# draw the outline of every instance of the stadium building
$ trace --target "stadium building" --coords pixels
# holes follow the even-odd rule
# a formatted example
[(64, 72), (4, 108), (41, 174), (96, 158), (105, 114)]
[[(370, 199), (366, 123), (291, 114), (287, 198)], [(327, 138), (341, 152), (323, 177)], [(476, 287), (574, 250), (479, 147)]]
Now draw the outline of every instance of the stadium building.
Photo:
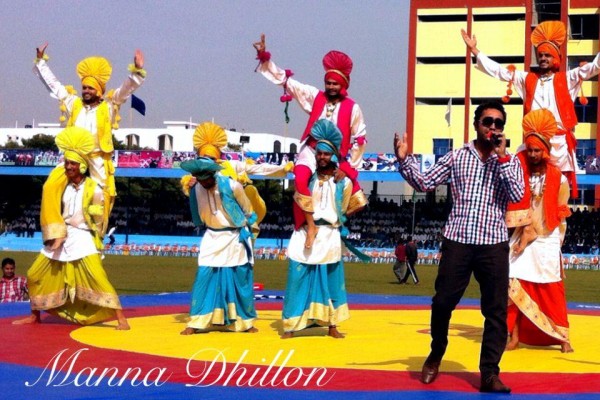
[[(193, 151), (192, 137), (195, 129), (198, 124), (185, 121), (164, 121), (164, 128), (124, 128), (113, 130), (113, 135), (129, 147), (134, 146), (164, 151)], [(299, 139), (292, 138), (266, 133), (249, 133), (232, 130), (226, 130), (227, 136), (232, 145), (243, 145), (245, 151), (256, 152), (296, 153), (299, 148)], [(29, 139), (37, 135), (50, 135), (54, 136), (62, 130), (61, 126), (56, 123), (48, 124), (28, 125), (24, 128), (0, 128), (0, 147), (12, 141), (22, 145), (22, 139)]]
[[(562, 69), (577, 67), (582, 61), (591, 61), (599, 51), (600, 26), (599, 21), (600, 9), (598, 0), (449, 0), (442, 2), (435, 0), (412, 0), (410, 12), (406, 124), (409, 135), (409, 151), (416, 153), (442, 155), (474, 138), (472, 116), (477, 105), (490, 100), (499, 100), (506, 95), (507, 84), (474, 69), (474, 61), (470, 56), (460, 34), (461, 28), (476, 36), (479, 49), (502, 65), (512, 64), (522, 71), (536, 66), (535, 51), (530, 42), (530, 34), (537, 24), (546, 20), (562, 20), (568, 28), (569, 37), (561, 51), (568, 56), (563, 59)], [(578, 160), (581, 167), (588, 157), (600, 154), (600, 144), (597, 139), (600, 128), (598, 121), (599, 107), (598, 100), (599, 86), (597, 77), (583, 84), (583, 92), (588, 99), (588, 105), (575, 103), (579, 123), (576, 130)], [(521, 120), (523, 113), (523, 101), (514, 93), (506, 107), (508, 117), (505, 131), (513, 152), (522, 140)], [(584, 204), (600, 206), (600, 190), (591, 185), (581, 185), (579, 200)]]

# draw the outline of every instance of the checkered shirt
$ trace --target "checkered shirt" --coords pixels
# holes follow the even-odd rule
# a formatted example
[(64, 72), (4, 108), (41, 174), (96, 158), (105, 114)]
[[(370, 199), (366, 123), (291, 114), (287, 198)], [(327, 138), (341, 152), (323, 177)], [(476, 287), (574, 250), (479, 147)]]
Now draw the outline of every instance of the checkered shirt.
[(27, 300), (26, 299), (25, 295), (28, 294), (27, 279), (22, 276), (15, 276), (11, 279), (7, 279), (3, 277), (0, 280), (0, 303), (14, 302)]
[(420, 172), (419, 163), (410, 155), (400, 164), (400, 172), (406, 181), (417, 191), (430, 191), (440, 184), (450, 183), (453, 205), (444, 230), (444, 237), (450, 240), (466, 244), (483, 245), (497, 244), (508, 240), (508, 234), (505, 222), (505, 214), (509, 201), (516, 202), (520, 200), (524, 193), (523, 173), (518, 158), (511, 156), (509, 161), (500, 162), (496, 154), (492, 154), (486, 161), (482, 160), (474, 146), (474, 142), (470, 142), (463, 147), (452, 151), (445, 155), (432, 167), (424, 173)]

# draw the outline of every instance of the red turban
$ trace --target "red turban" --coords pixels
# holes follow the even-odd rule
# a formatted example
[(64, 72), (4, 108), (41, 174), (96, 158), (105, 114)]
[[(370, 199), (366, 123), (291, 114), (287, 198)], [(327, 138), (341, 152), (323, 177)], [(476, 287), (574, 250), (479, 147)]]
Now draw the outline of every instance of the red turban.
[(349, 56), (342, 52), (333, 50), (326, 54), (323, 59), (323, 66), (326, 72), (325, 75), (325, 79), (332, 79), (342, 85), (344, 94), (350, 83), (350, 76), (353, 66), (352, 60)]

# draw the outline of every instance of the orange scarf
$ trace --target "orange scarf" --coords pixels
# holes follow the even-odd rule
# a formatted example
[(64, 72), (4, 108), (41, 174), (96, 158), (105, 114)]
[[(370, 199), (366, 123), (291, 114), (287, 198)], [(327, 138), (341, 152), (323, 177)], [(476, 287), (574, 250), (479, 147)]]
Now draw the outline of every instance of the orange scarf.
[[(570, 215), (570, 211), (566, 205), (558, 206), (558, 200), (561, 181), (561, 171), (554, 165), (548, 163), (546, 171), (545, 186), (543, 193), (544, 215), (547, 229), (551, 231), (555, 229), (560, 223), (562, 218), (566, 218)], [(529, 183), (531, 173), (526, 158), (526, 151), (521, 151), (516, 155), (519, 157), (523, 171), (525, 187), (525, 192), (521, 201), (514, 203), (509, 203), (508, 207), (508, 211), (514, 211), (528, 209), (531, 205), (531, 199), (532, 195)]]

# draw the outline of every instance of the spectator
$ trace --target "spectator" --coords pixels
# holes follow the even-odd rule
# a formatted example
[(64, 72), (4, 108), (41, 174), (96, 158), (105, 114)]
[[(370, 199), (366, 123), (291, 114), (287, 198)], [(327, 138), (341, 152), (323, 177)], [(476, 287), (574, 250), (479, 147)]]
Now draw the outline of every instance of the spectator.
[(393, 267), (393, 271), (398, 280), (400, 284), (404, 283), (403, 278), (406, 273), (407, 266), (406, 265), (406, 247), (404, 241), (400, 239), (395, 249), (395, 253), (396, 261)]
[(418, 257), (417, 246), (413, 240), (412, 236), (408, 236), (408, 241), (406, 245), (406, 254), (407, 268), (403, 277), (402, 278), (400, 283), (404, 284), (408, 282), (407, 281), (410, 274), (411, 275), (416, 286), (420, 283), (416, 272), (416, 264)]
[(2, 261), (2, 268), (3, 276), (0, 282), (0, 303), (24, 301), (29, 299), (27, 283), (27, 279), (22, 276), (15, 275), (16, 265), (15, 260), (11, 258), (4, 258)]

